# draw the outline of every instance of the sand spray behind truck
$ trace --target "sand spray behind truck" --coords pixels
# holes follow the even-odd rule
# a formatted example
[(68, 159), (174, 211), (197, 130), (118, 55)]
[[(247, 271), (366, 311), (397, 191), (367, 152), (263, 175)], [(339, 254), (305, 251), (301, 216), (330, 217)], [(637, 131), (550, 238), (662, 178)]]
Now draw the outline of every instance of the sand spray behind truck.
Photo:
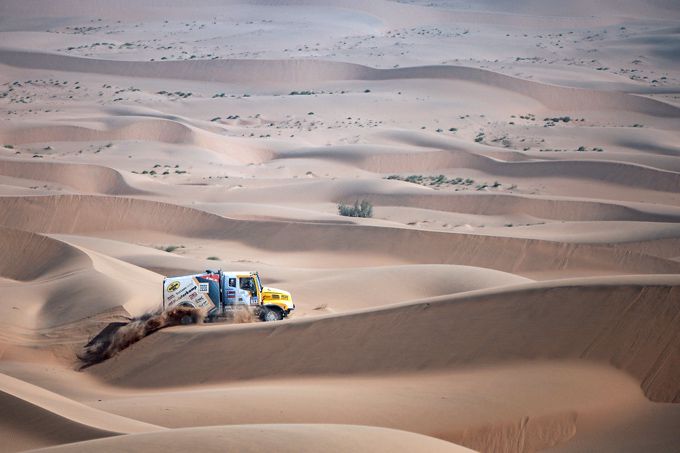
[(110, 323), (84, 346), (78, 357), (82, 364), (81, 369), (104, 361), (156, 331), (171, 326), (202, 323), (204, 320), (212, 322), (225, 320), (231, 323), (244, 323), (258, 321), (276, 321), (288, 316), (295, 308), (291, 294), (286, 291), (263, 286), (258, 273), (249, 271), (229, 272), (207, 270), (203, 273), (171, 277), (163, 279), (163, 290), (162, 309), (136, 318), (128, 318), (124, 321)]
[[(181, 306), (177, 306), (160, 312), (149, 313), (137, 318), (130, 318), (126, 321), (113, 322), (109, 324), (86, 344), (77, 356), (81, 363), (80, 369), (86, 368), (106, 360), (147, 336), (164, 328), (185, 324), (188, 317), (193, 325), (202, 321), (205, 315), (204, 311), (196, 308)], [(248, 310), (237, 310), (229, 321), (231, 323), (249, 323), (259, 320)]]

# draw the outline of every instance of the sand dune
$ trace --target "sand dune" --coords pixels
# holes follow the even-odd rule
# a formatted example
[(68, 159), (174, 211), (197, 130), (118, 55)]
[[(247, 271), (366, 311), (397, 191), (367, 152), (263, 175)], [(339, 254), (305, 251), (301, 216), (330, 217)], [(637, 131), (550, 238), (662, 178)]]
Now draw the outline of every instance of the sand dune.
[[(63, 142), (144, 141), (174, 144), (193, 145), (206, 149), (219, 152), (219, 157), (213, 154), (213, 158), (225, 157), (234, 162), (261, 162), (270, 158), (271, 153), (255, 148), (247, 148), (248, 153), (238, 152), (245, 148), (243, 145), (237, 146), (232, 142), (226, 142), (224, 137), (203, 129), (194, 127), (176, 119), (169, 119), (154, 117), (139, 117), (135, 115), (122, 115), (109, 122), (108, 127), (93, 127), (89, 124), (81, 125), (64, 125), (44, 124), (13, 128), (0, 129), (0, 141), (6, 143), (25, 144)], [(103, 170), (93, 166), (87, 175), (78, 174), (71, 178), (67, 174), (60, 176), (44, 176), (50, 173), (43, 173), (36, 175), (45, 180), (70, 181), (95, 178), (105, 180), (98, 184), (104, 184), (110, 194), (128, 194), (141, 193), (141, 191), (123, 187), (124, 183), (116, 181), (123, 178), (113, 170)], [(82, 187), (77, 188), (85, 192), (92, 187), (81, 181)], [(13, 171), (7, 167), (6, 174), (20, 173), (15, 166)], [(34, 170), (26, 174), (35, 174), (38, 170)], [(105, 171), (113, 175), (104, 175)], [(115, 180), (107, 184), (106, 180)]]
[[(197, 389), (190, 387), (167, 389), (150, 394), (112, 395), (96, 405), (98, 409), (170, 427), (250, 423), (257, 424), (280, 422), (282, 416), (290, 423), (319, 422), (377, 426), (408, 431), (436, 437), (480, 451), (503, 450), (507, 444), (523, 445), (525, 450), (540, 450), (557, 446), (564, 448), (576, 443), (583, 449), (596, 448), (592, 438), (581, 434), (595, 429), (598, 422), (617, 432), (615, 444), (625, 451), (636, 451), (626, 446), (635, 443), (636, 434), (626, 430), (625, 423), (607, 423), (622, 411), (645, 416), (649, 421), (665, 427), (649, 445), (670, 446), (677, 437), (661, 419), (678, 417), (676, 406), (652, 403), (644, 398), (637, 383), (625, 373), (605, 366), (574, 362), (545, 362), (477, 367), (445, 373), (402, 373), (391, 375), (329, 377), (308, 379), (294, 378), (271, 380), (242, 381)], [(206, 409), (203, 420), (198, 420), (186, 409), (195, 403)], [(490, 412), (479, 411), (479, 401), (484, 401)], [(428, 406), (428, 416), (424, 418), (418, 407)]]
[(453, 212), (490, 215), (523, 214), (539, 219), (546, 219), (566, 221), (626, 221), (649, 222), (675, 222), (680, 216), (680, 210), (674, 207), (628, 203), (624, 204), (593, 200), (530, 196), (509, 194), (471, 193), (438, 193), (416, 195), (362, 194), (377, 205), (394, 206), (394, 205), (409, 206)]
[(140, 433), (162, 430), (160, 427), (100, 411), (35, 386), (0, 373), (0, 398), (3, 409), (2, 414), (2, 432), (5, 451), (18, 451), (35, 448), (112, 436), (119, 434)]
[(119, 172), (110, 168), (100, 166), (77, 164), (49, 163), (45, 162), (0, 160), (0, 175), (37, 181), (47, 181), (60, 184), (84, 193), (97, 193), (113, 195), (126, 195), (139, 194), (143, 192), (130, 186)]
[(664, 117), (680, 117), (680, 108), (652, 99), (616, 92), (606, 92), (546, 85), (475, 68), (448, 66), (435, 66), (389, 69), (376, 69), (356, 64), (313, 60), (231, 60), (144, 62), (130, 61), (126, 62), (88, 59), (53, 54), (17, 51), (5, 49), (0, 51), (2, 64), (29, 69), (42, 69), (84, 73), (117, 75), (131, 77), (166, 78), (231, 83), (273, 83), (289, 85), (313, 82), (340, 80), (440, 79), (471, 82), (500, 88), (535, 99), (547, 107), (558, 110), (623, 110)]
[[(635, 273), (671, 273), (679, 271), (678, 263), (611, 247), (575, 244), (562, 244), (536, 240), (492, 237), (364, 226), (297, 224), (266, 221), (261, 222), (232, 220), (187, 208), (143, 200), (86, 196), (1, 198), (0, 203), (4, 216), (0, 217), (0, 224), (9, 227), (26, 229), (44, 233), (90, 233), (131, 230), (146, 230), (198, 237), (234, 240), (254, 247), (274, 251), (309, 250), (370, 252), (400, 257), (402, 259), (438, 264), (459, 264), (482, 267), (523, 274), (541, 271), (558, 270), (565, 272), (577, 269), (604, 272), (611, 271)], [(427, 244), (420, 244), (419, 238), (428, 237)], [(35, 218), (36, 212), (41, 212), (40, 219)]]
[(308, 425), (279, 425), (239, 425), (178, 429), (160, 433), (139, 434), (77, 443), (37, 451), (73, 452), (137, 450), (148, 448), (162, 448), (167, 451), (185, 451), (199, 444), (204, 451), (216, 451), (232, 450), (244, 452), (258, 452), (272, 449), (283, 452), (313, 452), (321, 450), (332, 452), (361, 451), (370, 452), (403, 452), (420, 451), (443, 452), (469, 452), (469, 449), (436, 439), (402, 431), (361, 426), (312, 424)]
[[(0, 450), (83, 451), (339, 451), (668, 452), (680, 445), (680, 129), (679, 5), (673, 0), (453, 0), (195, 0), (2, 0), (0, 8)], [(198, 273), (206, 269), (259, 271), (263, 285), (290, 290), (296, 309), (279, 322), (177, 324), (178, 318), (159, 311), (163, 277)], [(373, 205), (369, 217), (347, 217), (340, 205), (364, 201)], [(86, 344), (101, 363), (83, 369)], [(117, 329), (119, 342), (109, 350), (103, 334)]]
[[(301, 313), (313, 313), (309, 308), (316, 309), (318, 313), (345, 311), (382, 305), (384, 300), (391, 304), (422, 298), (469, 291), (498, 286), (507, 286), (530, 282), (530, 280), (512, 274), (481, 268), (451, 265), (422, 265), (392, 266), (350, 269), (334, 269), (329, 271), (311, 272), (299, 272), (306, 277), (296, 279), (293, 275), (286, 279), (285, 286), (294, 291), (300, 303)], [(322, 299), (318, 294), (325, 294)]]
[(23, 231), (4, 228), (0, 228), (0, 242), (3, 253), (4, 259), (0, 261), (0, 277), (21, 281), (29, 281), (41, 278), (54, 278), (91, 264), (86, 254), (62, 242), (44, 236)]
[[(500, 291), (484, 290), (477, 294), (444, 297), (382, 309), (293, 322), (278, 326), (246, 326), (238, 329), (218, 327), (163, 331), (134, 346), (112, 360), (91, 368), (100, 378), (123, 386), (148, 387), (162, 381), (168, 386), (187, 385), (198, 379), (206, 384), (261, 377), (391, 372), (471, 366), (491, 363), (543, 359), (581, 359), (615, 365), (634, 376), (648, 397), (654, 401), (677, 402), (680, 394), (677, 384), (677, 337), (674, 327), (679, 311), (678, 276), (599, 280), (585, 280), (530, 284)], [(203, 345), (219, 343), (230, 344), (234, 353), (205, 361), (198, 355), (176, 355), (177, 343), (194, 351), (205, 350)], [(264, 337), (277, 338), (276, 344), (260, 340)], [(249, 359), (254, 355), (268, 359), (255, 362)], [(250, 345), (240, 349), (239, 342)], [(331, 356), (323, 351), (336, 351)]]
[[(355, 162), (359, 167), (376, 173), (427, 172), (466, 168), (478, 169), (490, 174), (505, 177), (569, 177), (575, 179), (588, 179), (624, 185), (671, 192), (680, 186), (680, 173), (661, 170), (639, 165), (618, 162), (598, 161), (571, 161), (567, 160), (553, 161), (506, 162), (462, 151), (448, 151), (405, 153), (394, 153), (393, 148), (381, 155), (376, 153), (365, 155), (365, 147), (350, 147), (343, 149), (335, 149), (330, 152), (327, 148), (320, 150), (308, 149), (301, 153), (281, 153), (280, 158), (292, 157), (321, 158), (344, 161), (348, 159)], [(350, 155), (345, 157), (345, 152)]]
[(131, 123), (110, 131), (93, 129), (76, 126), (45, 126), (1, 131), (0, 136), (4, 142), (21, 144), (26, 143), (36, 143), (74, 141), (134, 140), (143, 140), (173, 143), (186, 143), (192, 141), (192, 130), (179, 122), (172, 121), (148, 119), (142, 122)]
[(1, 228), (0, 240), (5, 258), (0, 269), (0, 277), (16, 281), (3, 285), (6, 303), (0, 306), (0, 311), (5, 319), (1, 343), (14, 343), (36, 340), (34, 333), (14, 326), (27, 326), (33, 328), (45, 328), (66, 325), (123, 306), (130, 314), (139, 315), (157, 306), (156, 290), (148, 285), (159, 281), (160, 276), (144, 269), (89, 251), (84, 250), (45, 236), (18, 230)]

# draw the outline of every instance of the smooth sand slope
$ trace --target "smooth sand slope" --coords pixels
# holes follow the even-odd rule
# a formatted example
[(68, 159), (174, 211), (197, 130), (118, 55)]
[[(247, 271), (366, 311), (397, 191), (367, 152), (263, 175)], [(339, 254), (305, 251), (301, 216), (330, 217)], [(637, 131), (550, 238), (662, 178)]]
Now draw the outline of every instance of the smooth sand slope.
[[(7, 0), (0, 2), (0, 430), (2, 451), (187, 451), (566, 451), (668, 452), (680, 444), (680, 64), (677, 40), (680, 7), (670, 0), (522, 1), (197, 0), (190, 5), (180, 0)], [(163, 277), (201, 272), (206, 269), (259, 271), (264, 284), (291, 291), (296, 307), (290, 319), (268, 324), (244, 317), (232, 322), (163, 328), (133, 342), (122, 335), (112, 358), (84, 369), (77, 355), (96, 334), (159, 309)], [(367, 200), (373, 207), (371, 218), (341, 217), (337, 205)]]
[(314, 452), (320, 449), (330, 452), (362, 451), (393, 452), (428, 451), (435, 452), (468, 452), (472, 450), (439, 440), (416, 434), (381, 428), (345, 425), (326, 425), (322, 424), (304, 425), (260, 425), (253, 424), (216, 427), (186, 428), (159, 433), (119, 436), (112, 439), (102, 439), (37, 450), (41, 451), (70, 452), (138, 450), (162, 448), (167, 451), (185, 451), (200, 445), (203, 451), (226, 451), (259, 452), (269, 450), (285, 452)]
[(160, 431), (160, 427), (100, 411), (27, 383), (2, 374), (0, 380), (2, 387), (2, 405), (3, 409), (2, 424), (5, 451), (16, 451), (45, 446), (124, 434)]

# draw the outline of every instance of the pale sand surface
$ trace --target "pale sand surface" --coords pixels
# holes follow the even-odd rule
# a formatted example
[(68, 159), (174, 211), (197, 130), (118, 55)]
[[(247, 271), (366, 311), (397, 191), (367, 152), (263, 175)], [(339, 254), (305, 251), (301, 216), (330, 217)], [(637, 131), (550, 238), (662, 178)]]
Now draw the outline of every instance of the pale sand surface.
[[(675, 451), (680, 444), (680, 87), (679, 4), (669, 0), (584, 1), (348, 0), (307, 1), (165, 0), (5, 0), (0, 3), (0, 414), (0, 451), (367, 451), (619, 451)], [(99, 365), (80, 370), (77, 352), (105, 325), (157, 309), (163, 277), (198, 272), (210, 268), (259, 270), (265, 284), (292, 291), (296, 312), (283, 322), (176, 326), (157, 331)], [(338, 216), (337, 205), (364, 199), (374, 204), (372, 219)]]

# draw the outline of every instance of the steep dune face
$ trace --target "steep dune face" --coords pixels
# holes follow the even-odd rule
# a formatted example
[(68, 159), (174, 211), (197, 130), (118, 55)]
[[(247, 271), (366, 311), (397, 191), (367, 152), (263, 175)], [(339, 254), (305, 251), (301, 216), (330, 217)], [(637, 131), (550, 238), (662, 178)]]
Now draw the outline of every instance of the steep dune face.
[(587, 269), (601, 272), (625, 270), (630, 273), (672, 273), (680, 270), (679, 263), (607, 246), (556, 243), (546, 241), (421, 231), (405, 229), (352, 225), (321, 225), (263, 221), (245, 221), (228, 219), (192, 209), (158, 202), (132, 199), (86, 196), (43, 196), (45, 197), (0, 198), (0, 225), (46, 233), (78, 233), (95, 234), (99, 232), (143, 230), (214, 239), (235, 240), (253, 247), (277, 252), (313, 250), (371, 252), (419, 262), (442, 264), (459, 264), (489, 268), (510, 272), (526, 273), (549, 270)]
[[(0, 305), (2, 315), (3, 335), (2, 342), (15, 344), (26, 341), (48, 344), (43, 337), (30, 330), (15, 327), (24, 326), (34, 328), (52, 328), (76, 322), (110, 310), (125, 307), (129, 313), (139, 315), (158, 306), (159, 300), (154, 286), (162, 276), (117, 260), (78, 248), (58, 240), (25, 231), (0, 227), (0, 244), (4, 259), (0, 261), (0, 278), (9, 280), (4, 285), (4, 304)], [(20, 215), (11, 210), (8, 215)]]
[[(136, 345), (112, 360), (92, 368), (92, 372), (105, 380), (122, 386), (147, 387), (162, 381), (167, 386), (186, 385), (196, 381), (215, 383), (248, 378), (336, 374), (377, 373), (455, 368), (493, 363), (545, 359), (580, 359), (614, 365), (635, 376), (648, 398), (655, 401), (680, 402), (680, 390), (677, 385), (679, 336), (675, 327), (680, 316), (679, 282), (677, 277), (630, 279), (625, 280), (533, 284), (502, 291), (485, 290), (478, 294), (439, 298), (417, 303), (314, 320), (300, 320), (282, 325), (249, 327), (237, 330), (218, 327), (161, 332)], [(207, 361), (200, 353), (177, 355), (177, 347), (202, 352), (216, 344), (230, 344), (230, 354), (212, 355)], [(253, 355), (262, 359), (253, 362)]]
[(21, 281), (29, 281), (41, 278), (54, 277), (66, 274), (91, 263), (86, 255), (73, 247), (63, 243), (44, 236), (23, 231), (0, 227), (0, 248), (3, 254), (3, 258), (0, 262), (0, 277)]

